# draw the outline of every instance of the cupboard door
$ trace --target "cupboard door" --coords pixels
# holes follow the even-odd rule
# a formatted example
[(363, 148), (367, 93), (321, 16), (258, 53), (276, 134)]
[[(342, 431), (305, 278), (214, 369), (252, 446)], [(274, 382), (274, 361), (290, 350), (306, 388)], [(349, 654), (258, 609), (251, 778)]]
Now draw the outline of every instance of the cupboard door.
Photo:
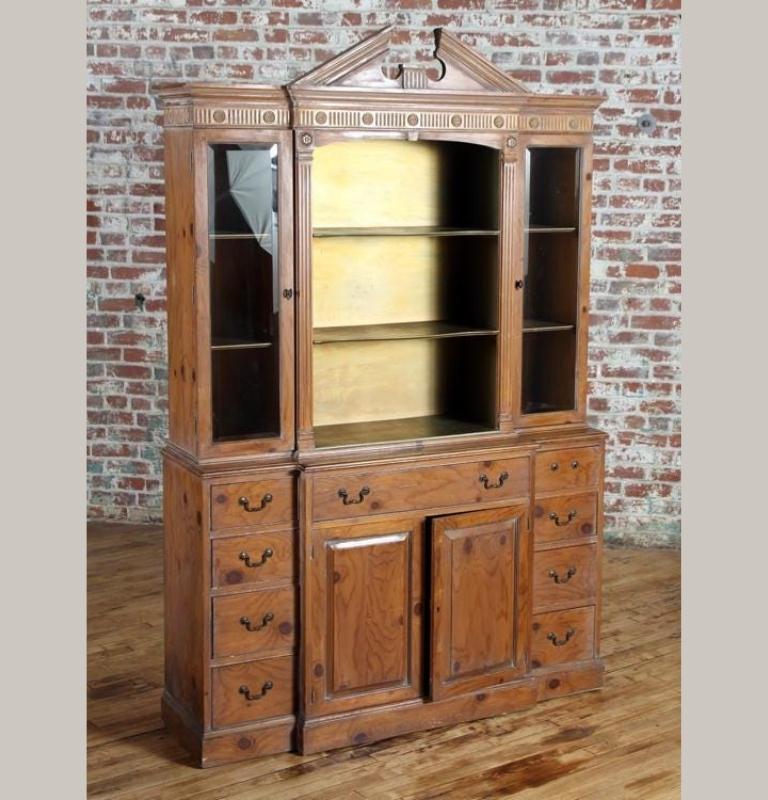
[(579, 136), (563, 141), (563, 146), (552, 146), (545, 138), (529, 137), (525, 151), (525, 217), (522, 223), (522, 272), (517, 283), (523, 288), (519, 410), (518, 424), (522, 426), (552, 425), (583, 419), (586, 394), (586, 356), (588, 315), (589, 251), (591, 152), (588, 143)]
[(205, 452), (222, 454), (291, 449), (293, 442), (293, 332), (291, 240), (291, 153), (289, 132), (279, 131), (238, 133), (230, 132), (208, 132), (198, 141), (199, 227), (206, 235), (199, 248), (202, 264), (199, 289), (203, 345), (200, 381), (203, 397), (199, 429)]
[(528, 505), (518, 505), (513, 507), (434, 518), (432, 525), (432, 642), (431, 697), (437, 699), (507, 682), (525, 673), (528, 667), (529, 587), (531, 536), (528, 523)]
[(423, 521), (410, 518), (321, 529), (314, 531), (309, 566), (305, 607), (309, 620), (305, 636), (306, 692), (307, 717), (416, 698), (421, 695)]

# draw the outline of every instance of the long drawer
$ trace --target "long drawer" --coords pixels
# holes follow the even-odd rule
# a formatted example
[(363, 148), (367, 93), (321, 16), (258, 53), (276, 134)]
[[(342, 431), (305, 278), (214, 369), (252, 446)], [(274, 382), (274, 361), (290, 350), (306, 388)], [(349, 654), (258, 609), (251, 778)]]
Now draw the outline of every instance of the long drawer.
[(357, 517), (381, 513), (519, 498), (528, 495), (530, 474), (529, 461), (527, 455), (502, 459), (433, 466), (410, 467), (394, 470), (363, 471), (351, 469), (315, 476), (312, 481), (313, 517), (318, 520)]

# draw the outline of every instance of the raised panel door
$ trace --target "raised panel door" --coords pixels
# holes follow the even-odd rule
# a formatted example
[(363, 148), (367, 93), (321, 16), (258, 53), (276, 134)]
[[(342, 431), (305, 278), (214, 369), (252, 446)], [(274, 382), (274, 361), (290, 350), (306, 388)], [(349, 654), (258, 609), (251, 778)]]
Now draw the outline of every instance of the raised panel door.
[(309, 569), (306, 606), (311, 619), (306, 631), (307, 717), (415, 698), (421, 694), (421, 643), (423, 521), (410, 518), (321, 529), (314, 532)]
[(528, 666), (528, 642), (530, 539), (527, 505), (518, 505), (507, 508), (437, 517), (432, 522), (432, 639), (431, 692), (433, 700), (507, 682), (524, 674)]

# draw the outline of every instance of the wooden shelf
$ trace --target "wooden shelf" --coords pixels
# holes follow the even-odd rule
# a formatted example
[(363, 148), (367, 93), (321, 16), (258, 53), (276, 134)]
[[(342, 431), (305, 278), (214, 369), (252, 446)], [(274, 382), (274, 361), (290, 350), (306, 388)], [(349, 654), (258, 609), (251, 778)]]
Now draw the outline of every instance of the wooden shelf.
[(524, 319), (523, 333), (536, 333), (545, 332), (566, 331), (572, 330), (576, 327), (572, 324), (563, 324), (555, 322), (539, 320)]
[(493, 336), (498, 334), (498, 330), (467, 327), (440, 321), (425, 321), (419, 322), (314, 328), (313, 343), (318, 344), (359, 341), (378, 341), (404, 339), (446, 338), (481, 336)]
[(471, 229), (451, 227), (431, 226), (384, 226), (382, 227), (321, 227), (313, 229), (313, 236), (317, 238), (335, 237), (418, 236), (439, 237), (464, 236), (498, 236), (499, 230), (483, 229)]
[(217, 342), (211, 345), (211, 350), (217, 351), (224, 350), (260, 349), (272, 347), (272, 342), (258, 342), (234, 340), (218, 340)]
[(546, 226), (533, 225), (524, 229), (526, 233), (546, 234), (549, 233), (568, 233), (576, 231), (576, 227), (568, 227)]
[(431, 416), (318, 426), (314, 428), (315, 446), (320, 447), (328, 447), (407, 440), (485, 432), (493, 430), (482, 425), (445, 416)]

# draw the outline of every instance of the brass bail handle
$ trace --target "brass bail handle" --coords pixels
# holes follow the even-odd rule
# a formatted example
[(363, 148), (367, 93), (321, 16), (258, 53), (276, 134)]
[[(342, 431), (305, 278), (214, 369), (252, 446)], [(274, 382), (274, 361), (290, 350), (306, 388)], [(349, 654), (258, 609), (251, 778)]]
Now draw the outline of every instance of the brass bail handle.
[(564, 521), (563, 521), (558, 513), (554, 512), (549, 512), (549, 519), (554, 521), (555, 525), (559, 527), (567, 526), (577, 516), (577, 512), (575, 509), (568, 512), (566, 517)]
[(338, 490), (338, 496), (341, 498), (344, 505), (349, 505), (362, 503), (366, 496), (372, 493), (368, 485), (362, 487), (358, 494), (357, 499), (350, 499), (348, 491), (344, 488)]
[(263, 684), (259, 693), (252, 693), (247, 685), (241, 685), (239, 688), (239, 693), (244, 695), (245, 699), (249, 701), (259, 700), (266, 695), (269, 691), (273, 689), (273, 682), (268, 680)]
[(257, 561), (252, 561), (248, 551), (243, 551), (238, 555), (239, 560), (243, 561), (248, 568), (255, 568), (263, 566), (267, 560), (273, 557), (274, 553), (272, 548), (267, 547), (262, 553), (261, 558)]
[(506, 480), (510, 477), (507, 471), (503, 471), (499, 476), (498, 481), (494, 483), (490, 481), (486, 474), (481, 474), (478, 479), (483, 485), (486, 490), (501, 488)]
[(238, 499), (238, 504), (243, 507), (245, 511), (251, 513), (258, 512), (264, 509), (268, 504), (272, 502), (273, 498), (272, 493), (267, 493), (262, 498), (259, 506), (253, 508), (251, 505), (248, 497), (243, 496)]

